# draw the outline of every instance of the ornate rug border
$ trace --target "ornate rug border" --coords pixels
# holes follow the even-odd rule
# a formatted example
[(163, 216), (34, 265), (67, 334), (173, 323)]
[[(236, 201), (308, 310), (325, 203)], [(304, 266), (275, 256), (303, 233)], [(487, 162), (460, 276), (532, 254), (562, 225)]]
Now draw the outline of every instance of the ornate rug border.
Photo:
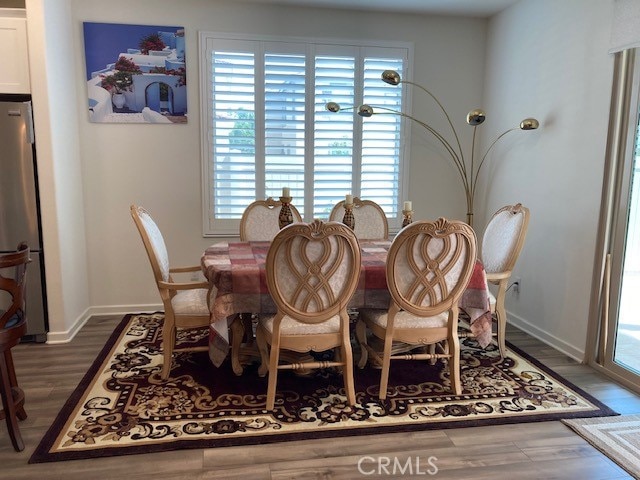
[(194, 440), (177, 440), (153, 445), (101, 448), (89, 451), (54, 453), (49, 452), (66, 421), (83, 395), (134, 316), (157, 314), (161, 312), (126, 314), (107, 341), (78, 385), (71, 394), (29, 459), (29, 464), (151, 453), (187, 449), (211, 448), (286, 442), (296, 440), (302, 440), (416, 431), (525, 423), (544, 421), (556, 421), (564, 419), (615, 416), (620, 415), (609, 407), (517, 347), (508, 342), (508, 348), (557, 381), (581, 396), (595, 407), (595, 410), (588, 411), (544, 414), (543, 418), (538, 415), (472, 420), (459, 420), (407, 425), (398, 425), (358, 428), (348, 428), (309, 433), (297, 433), (258, 435), (248, 438), (218, 438)]

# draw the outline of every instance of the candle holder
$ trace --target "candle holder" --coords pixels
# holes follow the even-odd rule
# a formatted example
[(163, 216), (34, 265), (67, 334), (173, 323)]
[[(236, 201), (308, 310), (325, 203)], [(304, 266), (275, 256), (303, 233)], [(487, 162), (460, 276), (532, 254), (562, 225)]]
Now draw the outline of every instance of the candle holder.
[(279, 215), (279, 226), (281, 229), (288, 225), (293, 224), (293, 216), (290, 208), (290, 204), (293, 198), (289, 196), (287, 197), (281, 196), (279, 199), (282, 205)]
[(413, 210), (402, 210), (403, 216), (402, 228), (412, 223), (413, 222), (412, 218), (413, 212)]
[(349, 204), (345, 203), (344, 206), (344, 210), (345, 210), (343, 218), (342, 223), (346, 225), (353, 230), (354, 230), (355, 226), (355, 218), (353, 214), (353, 204)]

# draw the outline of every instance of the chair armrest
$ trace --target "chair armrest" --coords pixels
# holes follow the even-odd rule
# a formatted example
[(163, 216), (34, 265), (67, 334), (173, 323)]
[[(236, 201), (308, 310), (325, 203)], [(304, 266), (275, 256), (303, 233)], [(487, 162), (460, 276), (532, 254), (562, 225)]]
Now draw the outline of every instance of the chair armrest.
[(178, 267), (174, 267), (169, 269), (170, 274), (171, 273), (177, 273), (186, 272), (201, 271), (202, 269), (203, 268), (199, 265), (194, 265), (196, 266)]
[(159, 287), (164, 288), (170, 290), (183, 290), (198, 289), (202, 288), (209, 289), (210, 285), (209, 282), (166, 282), (160, 281), (162, 282), (158, 282)]
[(492, 282), (497, 282), (504, 279), (508, 279), (511, 275), (512, 271), (508, 271), (506, 272), (500, 272), (486, 273), (486, 277), (487, 281)]

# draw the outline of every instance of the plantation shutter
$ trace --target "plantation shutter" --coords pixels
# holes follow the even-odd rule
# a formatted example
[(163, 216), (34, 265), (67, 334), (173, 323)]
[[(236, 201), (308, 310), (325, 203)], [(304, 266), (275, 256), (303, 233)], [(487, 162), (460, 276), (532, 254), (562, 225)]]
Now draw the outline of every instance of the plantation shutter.
[[(202, 71), (203, 102), (207, 109), (203, 113), (203, 215), (205, 235), (237, 235), (240, 218), (246, 206), (258, 198), (280, 197), (283, 186), (290, 189), (293, 202), (307, 222), (317, 218), (327, 218), (334, 205), (348, 194), (378, 202), (386, 212), (392, 229), (400, 224), (399, 207), (405, 182), (402, 177), (403, 153), (401, 146), (402, 118), (394, 115), (377, 115), (363, 119), (354, 112), (361, 103), (384, 106), (399, 111), (403, 110), (403, 88), (385, 85), (379, 78), (384, 69), (395, 69), (405, 76), (408, 47), (373, 47), (327, 42), (287, 41), (248, 35), (212, 34), (203, 32), (200, 39), (202, 60), (208, 65)], [(348, 108), (337, 113), (326, 111), (326, 104), (331, 101)]]
[[(268, 53), (279, 46), (269, 46), (264, 58), (265, 66), (264, 88), (265, 96), (264, 101), (265, 181), (266, 196), (280, 197), (285, 186), (290, 188), (293, 204), (302, 212), (304, 208), (305, 174), (305, 136), (306, 110), (305, 106), (306, 92), (306, 60), (304, 46), (301, 54), (277, 53)], [(296, 50), (295, 46), (287, 46), (291, 50)], [(280, 50), (285, 46), (281, 45)]]
[[(389, 217), (396, 217), (400, 211), (398, 199), (400, 183), (401, 133), (402, 116), (379, 114), (363, 120), (362, 135), (362, 167), (360, 196), (378, 203)], [(364, 58), (364, 67), (363, 103), (375, 106), (380, 106), (396, 111), (402, 111), (402, 89), (398, 86), (389, 85), (381, 81), (381, 72), (387, 69), (403, 72), (403, 65), (401, 60), (390, 58)]]
[(355, 58), (343, 57), (317, 56), (315, 60), (315, 97), (314, 146), (314, 166), (313, 187), (314, 193), (313, 214), (314, 218), (328, 218), (333, 206), (354, 190), (354, 170), (357, 171), (354, 164), (354, 115), (352, 110), (335, 113), (326, 111), (326, 104), (331, 101), (347, 106), (355, 105)]
[(255, 54), (251, 52), (237, 52), (221, 51), (213, 53), (213, 134), (212, 138), (214, 159), (213, 166), (213, 192), (214, 217), (220, 219), (231, 219), (240, 218), (246, 206), (256, 199), (256, 156), (255, 145), (256, 135), (255, 112)]

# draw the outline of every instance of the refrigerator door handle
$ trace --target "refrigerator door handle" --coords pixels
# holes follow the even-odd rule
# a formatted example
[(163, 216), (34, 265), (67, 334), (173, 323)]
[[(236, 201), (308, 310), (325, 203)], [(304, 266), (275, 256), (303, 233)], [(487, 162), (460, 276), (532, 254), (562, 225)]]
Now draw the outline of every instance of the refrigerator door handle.
[(30, 144), (35, 144), (33, 121), (32, 110), (32, 105), (30, 101), (26, 101), (28, 102), (24, 102), (25, 108), (26, 109), (25, 128), (26, 141)]

